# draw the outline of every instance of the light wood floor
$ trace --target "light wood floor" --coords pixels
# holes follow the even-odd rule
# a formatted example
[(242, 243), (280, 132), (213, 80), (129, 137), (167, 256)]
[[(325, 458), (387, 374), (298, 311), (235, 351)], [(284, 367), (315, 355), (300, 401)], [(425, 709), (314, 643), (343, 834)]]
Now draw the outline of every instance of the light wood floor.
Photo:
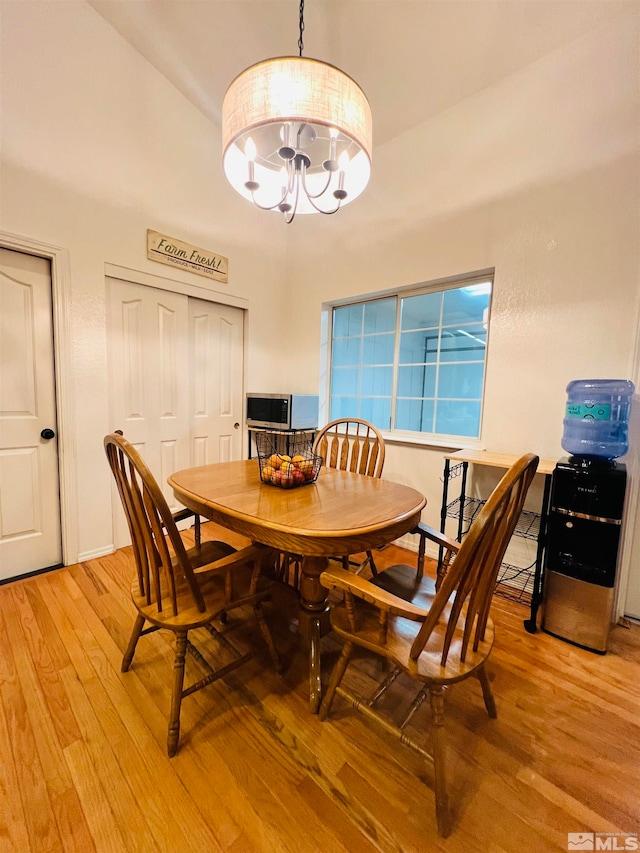
[[(437, 836), (430, 773), (418, 756), (377, 729), (338, 698), (331, 719), (322, 725), (307, 709), (306, 655), (289, 622), (296, 606), (287, 593), (280, 593), (267, 613), (289, 669), (277, 677), (264, 654), (225, 680), (183, 701), (181, 750), (173, 760), (165, 752), (172, 658), (169, 637), (161, 633), (142, 638), (131, 672), (120, 674), (120, 661), (135, 616), (126, 591), (133, 571), (129, 552), (124, 552), (0, 587), (0, 852), (89, 851), (215, 851), (280, 853), (386, 851), (567, 851), (567, 832), (640, 832), (640, 627), (615, 627), (607, 656), (597, 656), (541, 633), (528, 635), (521, 624), (528, 611), (521, 605), (495, 597), (493, 613), (498, 639), (489, 667), (498, 709), (498, 720), (488, 720), (475, 679), (447, 693), (447, 726), (454, 832), (445, 842)], [(325, 678), (336, 655), (337, 642), (330, 635), (323, 639)], [(380, 565), (411, 556), (391, 547), (377, 556)], [(365, 682), (371, 671), (364, 666), (351, 678)]]

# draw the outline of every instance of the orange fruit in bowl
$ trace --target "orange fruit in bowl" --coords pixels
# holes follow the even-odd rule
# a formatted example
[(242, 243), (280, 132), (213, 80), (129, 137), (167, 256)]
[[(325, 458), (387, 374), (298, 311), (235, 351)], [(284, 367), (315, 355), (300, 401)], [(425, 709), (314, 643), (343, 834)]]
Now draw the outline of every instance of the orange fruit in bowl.
[(261, 479), (266, 482), (270, 482), (272, 478), (273, 474), (275, 470), (271, 465), (266, 465), (262, 468), (261, 475)]
[(282, 461), (282, 457), (278, 454), (272, 454), (268, 460), (268, 464), (274, 469), (280, 468)]
[(283, 475), (287, 475), (291, 473), (296, 467), (292, 461), (284, 459), (281, 465), (281, 470)]

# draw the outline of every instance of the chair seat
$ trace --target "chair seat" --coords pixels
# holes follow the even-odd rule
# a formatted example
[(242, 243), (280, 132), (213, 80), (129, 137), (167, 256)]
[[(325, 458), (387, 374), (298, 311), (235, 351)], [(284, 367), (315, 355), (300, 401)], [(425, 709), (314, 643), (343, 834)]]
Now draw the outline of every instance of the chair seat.
[(187, 550), (187, 555), (194, 570), (196, 570), (223, 557), (228, 556), (235, 552), (235, 548), (226, 542), (214, 540), (203, 543), (200, 547), (196, 546)]
[(447, 628), (451, 603), (443, 612), (442, 619), (431, 634), (428, 643), (415, 662), (410, 660), (410, 649), (423, 623), (390, 614), (387, 627), (386, 642), (382, 644), (379, 638), (379, 611), (374, 605), (360, 604), (357, 616), (357, 633), (351, 628), (345, 604), (339, 604), (330, 611), (331, 628), (345, 641), (354, 641), (357, 637), (357, 644), (391, 660), (411, 677), (436, 684), (454, 683), (470, 676), (482, 665), (489, 655), (494, 642), (494, 630), (492, 620), (488, 620), (485, 637), (475, 652), (470, 644), (463, 663), (459, 658), (463, 640), (463, 623), (454, 633), (447, 662), (443, 667), (441, 663), (444, 634)]
[(402, 565), (394, 565), (374, 576), (370, 582), (375, 586), (419, 607), (429, 610), (436, 593), (435, 581), (429, 576), (417, 577), (416, 566)]
[[(168, 596), (164, 601), (160, 611), (155, 600), (147, 604), (146, 597), (140, 595), (137, 577), (133, 579), (131, 590), (132, 599), (139, 612), (150, 622), (161, 627), (172, 629), (189, 630), (208, 624), (228, 609), (229, 604), (225, 597), (225, 571), (213, 571), (209, 576), (205, 570), (197, 573), (201, 591), (205, 601), (205, 610), (201, 611), (197, 608), (186, 581), (178, 575), (176, 579), (177, 615), (172, 615), (172, 605)], [(236, 594), (234, 598), (234, 607), (263, 600), (270, 595), (270, 581), (260, 578), (255, 595), (249, 595), (249, 588), (252, 572), (251, 565), (233, 567), (233, 583)]]

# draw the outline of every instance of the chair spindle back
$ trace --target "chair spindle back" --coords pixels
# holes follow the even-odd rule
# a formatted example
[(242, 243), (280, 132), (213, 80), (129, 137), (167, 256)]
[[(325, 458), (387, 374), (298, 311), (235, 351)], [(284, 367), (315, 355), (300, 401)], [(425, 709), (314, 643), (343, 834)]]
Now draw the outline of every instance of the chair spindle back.
[(378, 478), (381, 476), (384, 463), (385, 451), (384, 439), (378, 429), (370, 423), (361, 419), (353, 418), (351, 419), (338, 419), (329, 423), (318, 432), (314, 444), (314, 453), (323, 457), (327, 467), (348, 471)]
[(465, 619), (460, 659), (464, 662), (470, 641), (475, 652), (484, 638), (493, 594), (500, 566), (524, 504), (526, 495), (537, 469), (539, 458), (532, 454), (525, 454), (506, 473), (476, 517), (447, 573), (444, 577), (425, 620), (412, 645), (410, 656), (415, 661), (427, 644), (434, 629), (443, 615), (445, 608), (450, 607), (443, 645), (441, 663), (445, 666), (453, 637), (461, 616)]
[[(105, 436), (104, 443), (105, 451), (118, 488), (131, 536), (140, 594), (146, 597), (147, 604), (155, 603), (159, 611), (163, 610), (166, 599), (170, 602), (173, 616), (177, 615), (178, 607), (177, 586), (182, 582), (179, 576), (183, 576), (199, 611), (204, 613), (205, 603), (183, 543), (166, 500), (152, 473), (135, 448), (120, 435), (113, 434)], [(174, 553), (173, 558), (169, 547), (169, 543)]]

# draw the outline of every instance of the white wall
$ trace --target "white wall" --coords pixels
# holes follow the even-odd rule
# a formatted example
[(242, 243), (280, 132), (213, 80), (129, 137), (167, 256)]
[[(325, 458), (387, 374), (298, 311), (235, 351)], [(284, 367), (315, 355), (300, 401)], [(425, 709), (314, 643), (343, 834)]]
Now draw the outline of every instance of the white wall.
[[(632, 377), (635, 335), (639, 320), (638, 18), (629, 14), (603, 26), (375, 150), (372, 182), (362, 197), (324, 224), (332, 236), (319, 245), (307, 221), (300, 222), (288, 246), (296, 276), (291, 282), (291, 300), (306, 308), (298, 323), (298, 350), (307, 355), (296, 363), (295, 372), (318, 377), (319, 310), (322, 302), (493, 267), (496, 271), (490, 334), (482, 442), (488, 450), (518, 453), (530, 450), (550, 459), (560, 458), (566, 383), (575, 378)], [(384, 475), (416, 486), (429, 497), (424, 519), (437, 525), (441, 493), (442, 451), (390, 446)], [(640, 452), (640, 436), (631, 437)]]
[(220, 133), (84, 2), (29, 2), (0, 3), (2, 19), (2, 153), (0, 230), (69, 249), (71, 269), (70, 328), (73, 360), (72, 388), (76, 431), (74, 454), (77, 467), (78, 553), (82, 558), (111, 544), (109, 475), (102, 447), (102, 436), (115, 427), (108, 419), (105, 308), (105, 262), (201, 285), (207, 281), (196, 274), (174, 271), (146, 259), (146, 228), (152, 228), (229, 257), (229, 284), (213, 283), (213, 289), (249, 299), (249, 342), (246, 386), (250, 391), (280, 383), (286, 353), (274, 344), (274, 330), (282, 326), (284, 313), (281, 259), (284, 253), (284, 230), (276, 217), (267, 220), (228, 188), (220, 167)]

